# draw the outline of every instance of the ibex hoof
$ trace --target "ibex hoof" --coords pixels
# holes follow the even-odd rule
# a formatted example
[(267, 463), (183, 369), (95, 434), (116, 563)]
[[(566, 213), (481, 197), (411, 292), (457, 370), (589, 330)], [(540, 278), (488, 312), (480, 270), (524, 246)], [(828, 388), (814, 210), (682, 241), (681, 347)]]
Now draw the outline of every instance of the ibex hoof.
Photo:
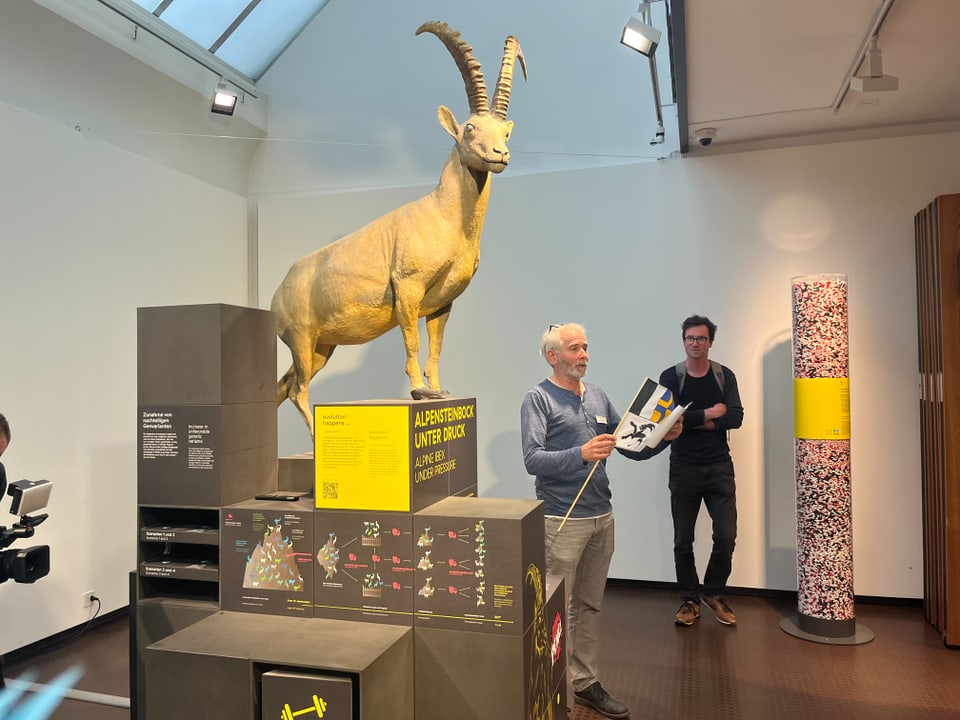
[(449, 396), (449, 391), (445, 390), (435, 390), (425, 387), (417, 388), (411, 390), (411, 397), (416, 400), (431, 399), (443, 399)]

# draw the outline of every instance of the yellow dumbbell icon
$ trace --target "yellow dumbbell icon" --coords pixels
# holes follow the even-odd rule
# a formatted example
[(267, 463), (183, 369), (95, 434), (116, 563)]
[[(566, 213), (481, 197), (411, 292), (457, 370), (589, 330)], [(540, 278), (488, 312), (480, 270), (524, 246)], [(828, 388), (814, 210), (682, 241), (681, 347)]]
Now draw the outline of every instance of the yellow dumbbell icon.
[(304, 714), (315, 711), (318, 718), (322, 718), (327, 707), (327, 703), (323, 699), (313, 694), (313, 705), (297, 711), (292, 711), (290, 705), (286, 704), (281, 712), (281, 720), (290, 720)]

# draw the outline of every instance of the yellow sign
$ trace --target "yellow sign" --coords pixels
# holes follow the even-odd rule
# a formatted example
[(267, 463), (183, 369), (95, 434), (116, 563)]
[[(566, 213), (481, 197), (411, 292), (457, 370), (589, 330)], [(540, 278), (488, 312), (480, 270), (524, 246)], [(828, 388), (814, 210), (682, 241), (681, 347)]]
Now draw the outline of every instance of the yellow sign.
[(315, 433), (316, 507), (341, 509), (365, 509), (374, 508), (410, 512), (410, 487), (409, 483), (410, 451), (409, 409), (404, 406), (356, 405), (314, 406)]
[(802, 439), (819, 439), (850, 440), (849, 378), (794, 378), (794, 413), (795, 437)]

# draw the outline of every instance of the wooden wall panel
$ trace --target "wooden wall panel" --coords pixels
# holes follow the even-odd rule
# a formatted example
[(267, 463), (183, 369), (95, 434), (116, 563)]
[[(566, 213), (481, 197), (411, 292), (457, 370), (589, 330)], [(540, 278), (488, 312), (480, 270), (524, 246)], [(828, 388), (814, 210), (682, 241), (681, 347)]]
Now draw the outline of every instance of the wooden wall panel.
[(946, 644), (960, 646), (960, 194), (939, 196), (915, 217), (918, 323), (918, 351), (921, 389), (920, 414), (922, 449), (921, 465), (924, 551), (924, 602), (927, 619), (942, 633)]

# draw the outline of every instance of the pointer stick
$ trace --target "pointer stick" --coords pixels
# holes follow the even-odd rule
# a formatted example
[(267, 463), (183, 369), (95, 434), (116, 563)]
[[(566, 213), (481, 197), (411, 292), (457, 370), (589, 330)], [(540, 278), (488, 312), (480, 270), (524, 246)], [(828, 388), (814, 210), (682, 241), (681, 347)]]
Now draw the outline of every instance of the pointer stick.
[[(566, 522), (569, 518), (573, 510), (601, 461), (599, 460), (595, 462), (593, 467), (581, 487), (578, 493), (557, 530), (557, 534), (561, 531)], [(620, 429), (625, 419), (629, 413), (628, 413), (622, 417), (613, 433), (616, 437), (619, 435)]]
[(578, 493), (557, 530), (557, 534), (561, 531), (564, 525), (569, 518), (573, 510), (580, 498), (592, 476), (600, 463), (599, 459), (594, 465), (581, 487)]

